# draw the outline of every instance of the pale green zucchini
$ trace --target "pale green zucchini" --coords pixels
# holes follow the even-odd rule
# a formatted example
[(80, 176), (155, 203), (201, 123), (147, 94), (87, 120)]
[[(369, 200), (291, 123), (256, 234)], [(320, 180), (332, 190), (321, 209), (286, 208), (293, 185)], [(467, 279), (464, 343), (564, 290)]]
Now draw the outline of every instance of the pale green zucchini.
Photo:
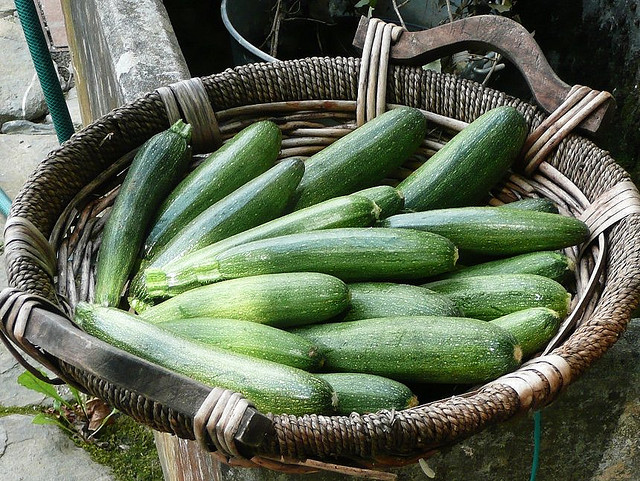
[(542, 307), (535, 307), (514, 312), (492, 320), (490, 322), (512, 333), (517, 340), (523, 352), (523, 358), (527, 358), (538, 352), (545, 347), (557, 332), (560, 326), (562, 319), (558, 313), (550, 309)]
[(177, 336), (134, 315), (122, 310), (83, 303), (76, 305), (75, 322), (89, 334), (122, 350), (213, 387), (219, 386), (242, 394), (263, 412), (284, 413), (299, 415), (314, 413), (330, 414), (334, 412), (335, 393), (327, 382), (303, 370), (214, 347)]

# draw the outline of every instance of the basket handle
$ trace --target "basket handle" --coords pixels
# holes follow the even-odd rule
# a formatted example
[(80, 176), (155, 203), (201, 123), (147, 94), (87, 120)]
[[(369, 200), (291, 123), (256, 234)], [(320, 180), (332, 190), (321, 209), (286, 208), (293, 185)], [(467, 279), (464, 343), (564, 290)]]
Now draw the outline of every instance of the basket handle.
[[(537, 103), (548, 113), (554, 112), (572, 92), (572, 87), (561, 80), (552, 69), (534, 38), (522, 25), (508, 18), (495, 15), (480, 15), (463, 19), (429, 29), (415, 32), (404, 31), (391, 47), (390, 58), (398, 63), (413, 64), (419, 63), (424, 64), (442, 57), (471, 48), (483, 48), (497, 52), (516, 66), (526, 81)], [(615, 109), (615, 100), (610, 96), (607, 101), (603, 103), (589, 116), (581, 122), (579, 127), (586, 132), (595, 133)], [(360, 20), (353, 42), (354, 47), (363, 49), (370, 19), (364, 16)]]

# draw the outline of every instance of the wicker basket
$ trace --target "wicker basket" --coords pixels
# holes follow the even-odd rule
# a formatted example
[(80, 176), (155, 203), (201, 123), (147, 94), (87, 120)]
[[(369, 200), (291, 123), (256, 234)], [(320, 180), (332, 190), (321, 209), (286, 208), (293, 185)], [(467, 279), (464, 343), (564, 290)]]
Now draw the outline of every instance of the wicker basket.
[[(455, 443), (491, 425), (552, 402), (566, 386), (606, 352), (625, 329), (640, 297), (640, 195), (628, 176), (607, 153), (585, 138), (568, 132), (594, 109), (590, 101), (599, 96), (589, 89), (575, 88), (562, 109), (549, 117), (533, 105), (466, 80), (413, 67), (382, 64), (371, 77), (370, 62), (352, 58), (315, 58), (239, 67), (207, 78), (197, 78), (162, 88), (117, 109), (75, 134), (73, 138), (47, 156), (16, 197), (5, 231), (6, 260), (10, 286), (1, 294), (2, 341), (28, 367), (19, 350), (53, 371), (63, 381), (97, 397), (153, 429), (196, 441), (231, 465), (260, 466), (283, 471), (302, 472), (324, 469), (384, 479), (386, 467), (412, 464), (437, 449)], [(424, 110), (433, 128), (420, 150), (389, 182), (394, 183), (422, 162), (467, 123), (493, 107), (511, 104), (524, 114), (532, 132), (520, 167), (491, 194), (494, 205), (533, 195), (554, 199), (564, 214), (581, 218), (591, 226), (591, 241), (568, 252), (577, 264), (572, 311), (558, 335), (540, 355), (510, 374), (465, 393), (440, 399), (406, 410), (347, 416), (308, 415), (300, 417), (259, 412), (239, 394), (203, 385), (121, 351), (85, 334), (71, 322), (74, 304), (92, 298), (95, 257), (105, 219), (131, 157), (130, 153), (181, 115), (194, 126), (194, 151), (205, 153), (256, 119), (269, 118), (280, 125), (284, 138), (281, 156), (311, 155), (381, 109), (407, 104)]]

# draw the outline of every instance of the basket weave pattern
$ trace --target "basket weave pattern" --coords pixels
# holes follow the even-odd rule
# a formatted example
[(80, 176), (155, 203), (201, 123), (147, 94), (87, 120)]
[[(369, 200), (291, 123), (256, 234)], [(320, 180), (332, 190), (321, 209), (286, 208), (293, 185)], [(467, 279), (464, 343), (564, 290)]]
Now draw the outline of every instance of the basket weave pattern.
[[(441, 400), (399, 412), (384, 411), (371, 415), (333, 416), (304, 416), (270, 415), (264, 443), (255, 451), (253, 462), (263, 466), (269, 460), (336, 460), (354, 466), (402, 465), (427, 455), (430, 451), (455, 442), (528, 409), (548, 404), (612, 345), (623, 332), (637, 303), (640, 284), (640, 214), (632, 213), (608, 228), (605, 235), (582, 253), (576, 251), (584, 285), (601, 257), (604, 268), (597, 275), (581, 316), (576, 316), (576, 326), (537, 364), (522, 367), (512, 378), (492, 382), (464, 395)], [(9, 282), (19, 291), (37, 295), (57, 303), (68, 313), (78, 300), (91, 299), (93, 264), (106, 209), (122, 177), (121, 158), (171, 123), (161, 95), (154, 91), (87, 126), (45, 159), (14, 201), (11, 218), (28, 220), (25, 234), (11, 236), (6, 247)], [(249, 122), (268, 117), (281, 125), (285, 139), (295, 138), (297, 128), (314, 127), (326, 117), (353, 128), (360, 60), (349, 58), (317, 58), (239, 67), (201, 80), (212, 109), (215, 113), (222, 138), (228, 138)], [(515, 106), (525, 117), (532, 132), (546, 116), (533, 105), (469, 81), (416, 68), (390, 65), (387, 76), (386, 103), (407, 105), (462, 122), (470, 122), (488, 110), (501, 105)], [(629, 177), (606, 152), (581, 136), (569, 134), (545, 160), (545, 164), (530, 176), (518, 176), (532, 195), (559, 196), (568, 214), (578, 216), (586, 208), (570, 196), (562, 185), (556, 192), (557, 177), (567, 178), (591, 204), (619, 184), (630, 181)], [(102, 399), (146, 425), (188, 439), (196, 439), (194, 420), (203, 398), (184, 399), (173, 404), (148, 397), (137, 385), (119, 385), (104, 378), (101, 372), (42, 351), (38, 360), (46, 360), (62, 379)], [(522, 195), (522, 190), (506, 186), (493, 192), (496, 199), (506, 202)], [(112, 351), (92, 352), (95, 366), (105, 362)], [(444, 143), (453, 133), (442, 128), (432, 135)], [(58, 259), (52, 258), (39, 237), (50, 240)], [(323, 148), (319, 140), (302, 141), (306, 148)]]

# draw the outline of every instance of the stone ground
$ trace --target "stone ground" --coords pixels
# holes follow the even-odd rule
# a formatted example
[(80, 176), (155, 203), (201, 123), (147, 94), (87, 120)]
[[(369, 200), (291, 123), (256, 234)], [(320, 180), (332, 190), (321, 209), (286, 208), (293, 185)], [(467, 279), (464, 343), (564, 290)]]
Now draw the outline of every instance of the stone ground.
[[(615, 346), (579, 380), (571, 385), (560, 399), (543, 411), (541, 458), (537, 481), (565, 480), (598, 481), (640, 481), (640, 320), (636, 319)], [(91, 460), (86, 451), (74, 445), (65, 433), (55, 426), (34, 424), (28, 408), (48, 405), (50, 399), (18, 385), (17, 378), (23, 370), (5, 348), (0, 348), (0, 409), (21, 413), (0, 416), (0, 479), (10, 481), (115, 481), (112, 470)], [(0, 0), (0, 51), (8, 51), (12, 54), (0, 57), (0, 187), (12, 198), (36, 166), (58, 143), (52, 127), (45, 119), (46, 109), (14, 11), (13, 0)], [(529, 415), (492, 428), (433, 457), (429, 462), (437, 480), (528, 480), (531, 463), (533, 422)], [(235, 469), (225, 471), (225, 478), (243, 480), (290, 479), (283, 475)], [(400, 480), (425, 479), (425, 475), (416, 467), (398, 470)], [(73, 88), (66, 94), (73, 118), (80, 122)], [(64, 78), (65, 60), (63, 54), (57, 57), (65, 85), (70, 86), (69, 77)], [(338, 479), (333, 476), (313, 475), (295, 479)], [(7, 285), (4, 269), (0, 269), (0, 288)], [(0, 219), (0, 229), (4, 224), (4, 219)]]

